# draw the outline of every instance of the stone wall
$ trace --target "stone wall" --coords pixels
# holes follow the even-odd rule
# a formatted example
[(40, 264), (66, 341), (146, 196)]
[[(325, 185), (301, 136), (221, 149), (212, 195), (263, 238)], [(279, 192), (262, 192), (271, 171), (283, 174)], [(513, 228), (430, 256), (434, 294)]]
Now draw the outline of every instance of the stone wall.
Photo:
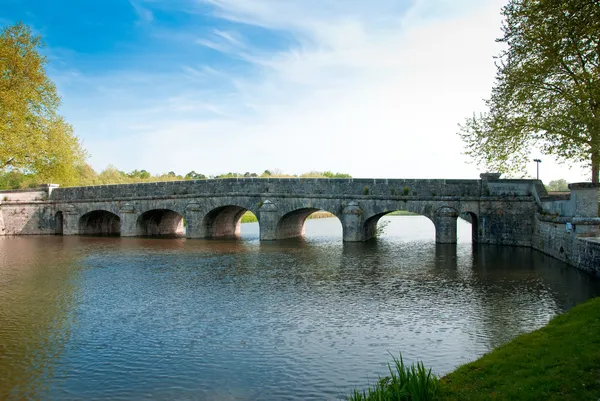
[(45, 184), (39, 189), (11, 190), (4, 190), (0, 191), (0, 235), (29, 235), (54, 234), (54, 226), (53, 205), (46, 201), (50, 192), (57, 186)]
[(0, 202), (23, 202), (42, 201), (47, 199), (47, 192), (43, 190), (4, 190), (0, 191)]
[(600, 240), (597, 238), (587, 238), (579, 238), (576, 243), (577, 251), (576, 250), (577, 260), (572, 265), (596, 275), (600, 276)]
[(0, 235), (34, 235), (55, 234), (53, 207), (42, 202), (24, 202), (18, 203), (2, 203), (0, 206)]
[(55, 201), (94, 200), (138, 198), (152, 197), (156, 198), (191, 195), (200, 196), (210, 196), (226, 194), (267, 194), (312, 195), (326, 194), (333, 196), (338, 195), (398, 196), (426, 197), (435, 196), (480, 196), (481, 188), (481, 180), (432, 180), (374, 179), (320, 179), (288, 178), (233, 178), (231, 179), (197, 180), (176, 181), (168, 182), (57, 188), (52, 193), (51, 199)]
[(554, 217), (542, 215), (537, 215), (532, 247), (540, 251), (581, 269), (600, 276), (600, 244), (599, 240), (600, 234), (600, 218), (581, 219), (575, 219), (564, 217)]

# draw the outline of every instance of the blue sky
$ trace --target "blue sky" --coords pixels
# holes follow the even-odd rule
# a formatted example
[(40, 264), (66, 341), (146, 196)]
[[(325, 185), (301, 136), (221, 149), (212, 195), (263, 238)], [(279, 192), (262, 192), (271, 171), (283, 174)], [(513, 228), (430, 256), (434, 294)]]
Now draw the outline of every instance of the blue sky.
[[(191, 170), (209, 174), (277, 169), (290, 173), (324, 170), (344, 171), (357, 177), (476, 178), (480, 171), (463, 156), (456, 125), (481, 108), (490, 91), (495, 71), (492, 57), (497, 54), (502, 0), (171, 0), (0, 0), (0, 25), (23, 20), (47, 41), (48, 71), (63, 99), (62, 111), (91, 155), (89, 162), (98, 171), (110, 164), (124, 170), (145, 169), (155, 173), (174, 171), (184, 174)], [(568, 169), (543, 156), (542, 179), (566, 178), (577, 182), (587, 177), (579, 167)], [(533, 162), (529, 174), (536, 174)]]

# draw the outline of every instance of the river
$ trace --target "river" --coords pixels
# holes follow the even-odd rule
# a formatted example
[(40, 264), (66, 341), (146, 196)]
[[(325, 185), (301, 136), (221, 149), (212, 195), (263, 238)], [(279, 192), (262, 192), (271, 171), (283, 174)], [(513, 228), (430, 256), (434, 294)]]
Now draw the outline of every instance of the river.
[(388, 223), (381, 237), (368, 243), (342, 244), (341, 225), (337, 219), (308, 220), (305, 238), (273, 242), (259, 242), (257, 223), (243, 224), (241, 240), (207, 240), (41, 236), (0, 238), (0, 399), (109, 400), (309, 400), (338, 399), (355, 387), (363, 388), (387, 371), (386, 363), (401, 352), (408, 362), (420, 360), (441, 375), (517, 336), (545, 325), (552, 317), (600, 293), (599, 280), (540, 253), (524, 248), (472, 245), (469, 224), (459, 219), (459, 245), (435, 245), (433, 224), (424, 217), (396, 216), (385, 218)]

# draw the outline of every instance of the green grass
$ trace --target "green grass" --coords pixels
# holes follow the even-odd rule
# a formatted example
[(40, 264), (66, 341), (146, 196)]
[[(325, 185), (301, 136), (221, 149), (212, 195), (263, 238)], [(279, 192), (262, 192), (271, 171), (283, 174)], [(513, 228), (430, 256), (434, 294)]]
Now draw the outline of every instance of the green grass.
[(546, 326), (534, 332), (522, 335), (473, 362), (462, 366), (442, 379), (441, 400), (575, 400), (579, 401), (600, 399), (600, 298), (595, 298), (576, 307), (564, 314), (556, 317)]
[[(328, 212), (322, 211), (317, 211), (309, 216), (308, 219), (313, 219), (328, 218), (335, 217), (334, 215)], [(255, 215), (251, 212), (248, 211), (242, 216), (241, 223), (254, 223), (258, 221)], [(417, 214), (406, 211), (398, 210), (400, 211), (394, 211), (386, 215), (388, 216), (416, 216)]]
[[(553, 319), (545, 327), (530, 333), (524, 334), (501, 346), (473, 362), (464, 365), (439, 380), (439, 391), (433, 393), (436, 400), (550, 400), (595, 401), (600, 400), (600, 297), (588, 301)], [(349, 399), (353, 401), (372, 400), (416, 400), (420, 398), (387, 397), (395, 391), (391, 387), (396, 386), (394, 379), (381, 379), (374, 388), (362, 393), (356, 391)], [(419, 380), (423, 380), (424, 369), (421, 365), (416, 368)], [(399, 362), (395, 360), (397, 370), (406, 369), (397, 367)]]
[(422, 362), (418, 362), (416, 366), (414, 364), (410, 366), (405, 365), (401, 355), (399, 359), (393, 358), (393, 367), (388, 363), (388, 367), (390, 375), (385, 377), (380, 377), (377, 383), (373, 386), (362, 392), (355, 390), (348, 400), (353, 401), (435, 401), (439, 388), (439, 379), (436, 375), (432, 374), (431, 369), (426, 370)]
[[(328, 212), (322, 211), (318, 211), (308, 216), (308, 219), (315, 219), (328, 218), (335, 217), (334, 215)], [(247, 211), (247, 213), (246, 211), (242, 217), (241, 222), (242, 223), (253, 223), (258, 222), (258, 221), (255, 215), (251, 212)]]
[(385, 215), (388, 216), (417, 216), (418, 214), (410, 212), (408, 211), (398, 210)]

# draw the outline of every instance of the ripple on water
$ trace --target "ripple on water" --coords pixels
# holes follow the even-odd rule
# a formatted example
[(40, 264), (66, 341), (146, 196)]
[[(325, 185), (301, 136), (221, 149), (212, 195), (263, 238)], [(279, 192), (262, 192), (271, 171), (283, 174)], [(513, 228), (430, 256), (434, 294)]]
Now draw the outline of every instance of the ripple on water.
[(401, 351), (407, 361), (421, 360), (442, 374), (521, 333), (540, 327), (556, 314), (600, 293), (599, 281), (526, 248), (474, 247), (464, 239), (471, 228), (461, 222), (458, 246), (435, 245), (431, 222), (417, 218), (391, 218), (385, 235), (374, 243), (342, 244), (340, 223), (325, 219), (307, 223), (307, 239), (265, 243), (258, 242), (257, 225), (247, 225), (244, 241), (161, 240), (126, 238), (80, 238), (56, 237), (0, 239), (0, 398), (98, 399), (313, 400), (335, 399), (355, 386), (362, 387), (387, 371), (387, 362)]

